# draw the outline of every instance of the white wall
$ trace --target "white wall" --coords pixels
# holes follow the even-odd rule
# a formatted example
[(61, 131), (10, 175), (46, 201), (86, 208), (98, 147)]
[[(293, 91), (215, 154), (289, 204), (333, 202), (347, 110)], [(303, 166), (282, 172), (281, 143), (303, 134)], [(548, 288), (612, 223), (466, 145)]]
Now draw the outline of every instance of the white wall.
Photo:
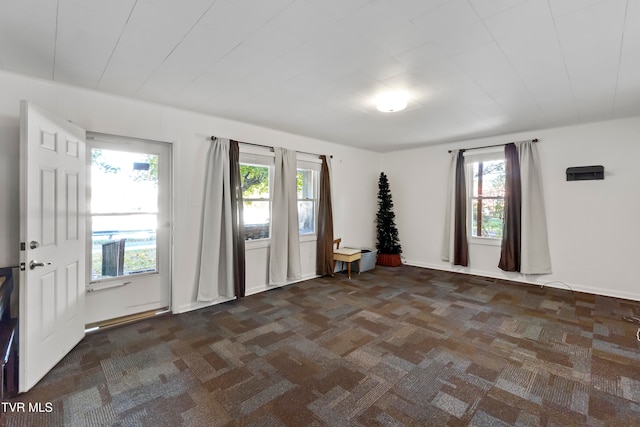
[[(384, 170), (389, 176), (401, 242), (407, 264), (450, 270), (450, 266), (440, 260), (444, 203), (449, 149), (487, 145), (537, 137), (542, 161), (553, 274), (537, 277), (503, 272), (497, 268), (499, 247), (473, 246), (470, 251), (471, 267), (459, 271), (566, 288), (561, 283), (548, 283), (561, 280), (576, 290), (640, 300), (635, 268), (638, 256), (640, 198), (637, 160), (640, 156), (640, 117), (495, 137), (383, 154), (371, 152), (196, 113), (11, 74), (0, 71), (0, 262), (0, 266), (17, 264), (19, 260), (19, 100), (25, 99), (50, 110), (88, 130), (172, 142), (174, 146), (174, 232), (173, 309), (178, 312), (200, 307), (195, 301), (194, 273), (203, 175), (203, 161), (210, 134), (238, 140), (333, 155), (333, 181), (335, 237), (342, 237), (345, 246), (374, 247), (377, 182), (379, 171)], [(252, 293), (266, 290), (266, 248), (247, 250), (247, 292)], [(568, 166), (605, 165), (606, 178), (602, 181), (565, 182), (565, 171)], [(313, 248), (303, 243), (306, 276), (312, 275)]]
[[(382, 168), (389, 176), (401, 242), (406, 260), (409, 264), (541, 284), (567, 289), (565, 283), (575, 290), (638, 300), (640, 296), (636, 269), (640, 253), (638, 246), (640, 239), (640, 182), (638, 162), (640, 158), (640, 117), (535, 131), (396, 152), (383, 156)], [(553, 275), (525, 276), (515, 273), (506, 273), (497, 268), (500, 247), (482, 245), (470, 245), (470, 268), (454, 268), (440, 259), (444, 213), (445, 190), (449, 155), (448, 149), (489, 145), (533, 138), (541, 139), (538, 145), (542, 166)], [(569, 166), (603, 165), (605, 169), (605, 180), (567, 182), (565, 171)]]
[[(283, 147), (308, 152), (333, 155), (334, 219), (334, 233), (350, 246), (373, 246), (375, 242), (375, 230), (373, 222), (375, 217), (377, 182), (380, 154), (372, 152), (196, 113), (31, 78), (0, 71), (0, 201), (0, 267), (19, 263), (19, 100), (24, 99), (49, 110), (89, 131), (136, 137), (173, 143), (174, 185), (173, 308), (176, 313), (203, 306), (196, 302), (195, 272), (205, 155), (211, 135), (260, 144)], [(266, 290), (266, 249), (247, 252), (248, 291), (252, 293)], [(314, 274), (315, 248), (307, 243), (303, 245), (304, 274), (308, 277)]]

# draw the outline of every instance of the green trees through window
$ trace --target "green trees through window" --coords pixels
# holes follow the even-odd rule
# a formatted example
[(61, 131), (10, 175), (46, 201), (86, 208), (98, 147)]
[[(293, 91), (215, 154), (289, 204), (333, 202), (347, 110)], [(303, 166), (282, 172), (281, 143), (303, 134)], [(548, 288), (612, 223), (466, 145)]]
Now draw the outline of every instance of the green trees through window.
[[(243, 195), (245, 236), (246, 240), (265, 239), (269, 238), (271, 204), (270, 183), (270, 166), (260, 164), (240, 163), (241, 186)], [(298, 204), (298, 214), (300, 234), (315, 234), (315, 214), (317, 202), (317, 171), (310, 169), (298, 169), (296, 180)]]
[(243, 209), (245, 232), (245, 239), (250, 240), (265, 239), (269, 238), (270, 218), (270, 193), (269, 185), (270, 181), (269, 177), (270, 167), (266, 165), (246, 164), (240, 164), (241, 185), (243, 197)]
[(470, 164), (472, 176), (471, 205), (470, 209), (471, 219), (472, 236), (477, 237), (483, 237), (501, 239), (503, 226), (504, 216), (505, 174), (505, 161), (503, 160), (496, 160), (475, 162)]
[[(141, 153), (91, 148), (91, 204), (90, 208), (92, 244), (91, 251), (91, 280), (95, 281), (116, 276), (157, 271), (157, 244), (156, 240), (158, 207), (158, 168), (159, 156), (155, 154)], [(121, 240), (125, 243), (121, 246), (116, 246)]]

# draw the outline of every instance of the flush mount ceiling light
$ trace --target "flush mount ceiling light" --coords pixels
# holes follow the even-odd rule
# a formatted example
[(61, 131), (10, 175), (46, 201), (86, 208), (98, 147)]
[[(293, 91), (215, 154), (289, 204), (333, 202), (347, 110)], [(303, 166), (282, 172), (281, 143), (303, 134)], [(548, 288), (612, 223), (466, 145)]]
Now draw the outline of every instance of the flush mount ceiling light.
[(376, 97), (375, 101), (377, 110), (381, 112), (395, 112), (403, 110), (407, 107), (409, 96), (407, 92), (401, 91), (394, 91), (382, 94)]

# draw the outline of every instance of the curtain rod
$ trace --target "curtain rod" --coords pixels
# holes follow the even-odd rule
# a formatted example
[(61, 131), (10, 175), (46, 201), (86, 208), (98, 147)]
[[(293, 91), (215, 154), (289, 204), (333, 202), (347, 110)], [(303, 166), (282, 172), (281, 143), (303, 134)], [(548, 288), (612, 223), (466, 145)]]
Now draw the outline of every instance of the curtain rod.
[[(480, 149), (496, 147), (504, 146), (510, 143), (505, 143), (503, 144), (497, 144), (471, 148), (465, 149), (460, 149), (460, 151), (464, 152), (466, 151)], [(536, 143), (540, 141), (536, 138), (531, 140), (530, 139), (531, 142)], [(454, 150), (448, 150), (449, 154), (450, 153)], [(528, 141), (530, 140), (523, 140), (524, 143), (524, 141)]]
[[(253, 143), (237, 141), (242, 144), (248, 145), (265, 148), (268, 148), (273, 151), (274, 147), (266, 145), (259, 144)], [(321, 154), (298, 151), (297, 152), (301, 154), (305, 154), (315, 156), (321, 156), (319, 155)], [(218, 138), (217, 137), (212, 135), (210, 138), (213, 142), (214, 141)], [(333, 154), (327, 157), (333, 158)]]

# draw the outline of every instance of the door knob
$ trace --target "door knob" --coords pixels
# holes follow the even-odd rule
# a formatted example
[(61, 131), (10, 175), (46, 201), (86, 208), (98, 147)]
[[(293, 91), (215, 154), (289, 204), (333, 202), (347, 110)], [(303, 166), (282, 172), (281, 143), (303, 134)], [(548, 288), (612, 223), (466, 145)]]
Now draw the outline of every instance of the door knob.
[(30, 244), (30, 249), (35, 249), (39, 247), (40, 245), (40, 243), (36, 241), (31, 241)]
[(51, 262), (44, 263), (42, 262), (38, 262), (34, 260), (31, 260), (29, 264), (29, 268), (32, 270), (33, 270), (37, 267), (42, 267), (47, 265), (51, 265)]

